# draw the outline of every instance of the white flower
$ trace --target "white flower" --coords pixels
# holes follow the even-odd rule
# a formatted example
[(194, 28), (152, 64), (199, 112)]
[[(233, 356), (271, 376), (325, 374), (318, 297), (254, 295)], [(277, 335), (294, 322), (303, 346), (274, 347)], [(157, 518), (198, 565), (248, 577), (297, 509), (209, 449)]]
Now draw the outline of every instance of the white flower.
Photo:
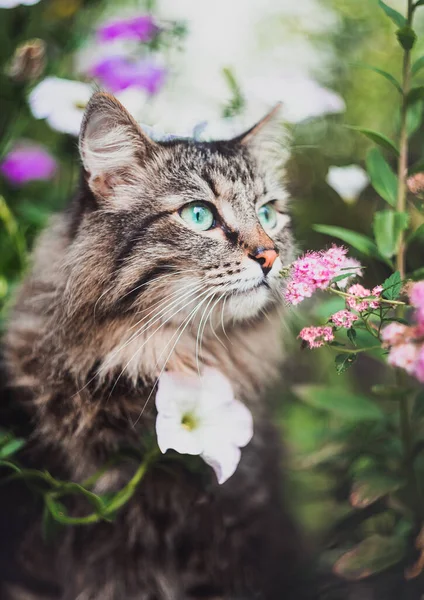
[[(33, 115), (39, 119), (46, 119), (50, 126), (55, 130), (77, 136), (80, 130), (85, 107), (94, 91), (90, 84), (56, 77), (47, 77), (34, 88), (29, 96), (29, 102)], [(145, 104), (145, 94), (129, 88), (116, 96), (135, 118), (137, 118), (136, 112)]]
[(242, 403), (234, 398), (232, 387), (228, 379), (216, 369), (205, 368), (202, 376), (190, 375), (172, 372), (165, 372), (160, 376), (156, 400), (157, 413), (156, 428), (159, 449), (164, 453), (169, 449), (173, 449), (182, 454), (200, 455), (214, 470), (221, 485), (236, 471), (241, 455), (240, 448), (248, 444), (253, 434), (253, 422), (251, 413)]
[(346, 167), (338, 167), (334, 166), (330, 167), (326, 180), (329, 185), (347, 202), (356, 200), (361, 192), (365, 189), (369, 182), (369, 178), (366, 172), (362, 168), (357, 165), (351, 165)]
[(22, 5), (29, 6), (37, 4), (40, 0), (0, 0), (0, 9), (3, 8), (13, 8), (19, 5)]

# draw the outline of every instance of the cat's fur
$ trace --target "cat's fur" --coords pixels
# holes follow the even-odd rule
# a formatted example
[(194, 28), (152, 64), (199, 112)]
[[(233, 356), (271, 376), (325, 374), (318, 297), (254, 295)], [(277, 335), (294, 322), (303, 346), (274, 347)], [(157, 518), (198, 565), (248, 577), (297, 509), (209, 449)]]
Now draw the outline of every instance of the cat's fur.
[[(303, 548), (284, 507), (281, 486), (279, 437), (268, 416), (263, 394), (277, 377), (281, 351), (278, 309), (282, 298), (278, 270), (294, 256), (284, 189), (261, 139), (265, 122), (232, 141), (204, 143), (184, 140), (156, 143), (146, 137), (117, 100), (99, 92), (90, 101), (82, 128), (80, 149), (83, 165), (80, 191), (68, 210), (56, 218), (40, 241), (33, 257), (33, 266), (22, 287), (10, 320), (4, 344), (5, 379), (12, 405), (30, 425), (29, 465), (50, 469), (56, 475), (79, 481), (94, 473), (123, 446), (140, 448), (140, 435), (154, 432), (154, 386), (163, 368), (195, 373), (205, 365), (215, 366), (230, 379), (236, 396), (253, 412), (255, 433), (252, 442), (242, 450), (242, 459), (236, 474), (220, 487), (208, 466), (206, 479), (176, 463), (169, 468), (152, 467), (128, 505), (121, 509), (114, 522), (65, 528), (50, 546), (42, 540), (39, 514), (33, 517), (18, 508), (25, 490), (16, 489), (15, 516), (25, 531), (9, 524), (15, 536), (2, 575), (1, 599), (59, 598), (63, 600), (99, 600), (270, 599), (301, 598), (298, 585)], [(220, 226), (208, 232), (196, 233), (183, 222), (177, 210), (192, 200), (211, 202), (220, 216)], [(137, 465), (129, 462), (110, 469), (96, 484), (98, 493), (117, 491), (127, 482)], [(257, 218), (257, 206), (274, 200), (280, 214), (276, 232), (265, 233)], [(280, 255), (269, 273), (263, 272), (257, 256), (263, 249), (276, 248)], [(75, 515), (88, 508), (77, 501), (70, 507)], [(199, 341), (198, 336), (209, 313), (211, 318)], [(198, 304), (200, 310), (185, 321)]]

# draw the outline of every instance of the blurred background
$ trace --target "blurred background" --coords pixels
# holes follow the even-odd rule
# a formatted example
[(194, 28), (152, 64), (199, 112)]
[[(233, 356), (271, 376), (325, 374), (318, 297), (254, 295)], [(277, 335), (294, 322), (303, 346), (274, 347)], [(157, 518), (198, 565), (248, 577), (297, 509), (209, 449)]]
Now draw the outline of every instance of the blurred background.
[[(51, 215), (66, 205), (78, 180), (77, 136), (84, 107), (96, 85), (114, 93), (153, 136), (176, 135), (208, 140), (231, 136), (254, 124), (277, 101), (283, 102), (283, 116), (290, 134), (290, 156), (287, 166), (287, 184), (291, 192), (295, 229), (300, 249), (323, 248), (333, 240), (313, 230), (314, 223), (336, 225), (370, 233), (373, 215), (382, 202), (369, 185), (363, 164), (371, 142), (345, 125), (359, 125), (383, 132), (390, 137), (396, 135), (398, 98), (390, 83), (369, 68), (370, 64), (400, 76), (401, 52), (394, 35), (394, 26), (373, 0), (216, 0), (212, 3), (185, 0), (89, 0), (0, 0), (0, 327), (4, 326), (9, 300), (26, 267), (32, 243)], [(389, 529), (395, 525), (387, 506), (359, 514), (349, 503), (350, 484), (357, 468), (376, 457), (393, 456), (398, 449), (387, 446), (398, 442), (378, 425), (360, 423), (322, 408), (316, 397), (298, 393), (298, 385), (309, 382), (338, 391), (342, 406), (344, 394), (368, 391), (372, 384), (386, 382), (387, 374), (380, 356), (360, 359), (350, 371), (338, 376), (331, 351), (302, 351), (296, 335), (305, 324), (320, 324), (343, 305), (336, 299), (317, 300), (288, 313), (284, 336), (288, 357), (281, 384), (272, 399), (277, 420), (287, 444), (289, 477), (287, 496), (298, 519), (311, 540), (335, 554), (374, 528)], [(360, 258), (366, 267), (365, 283), (374, 286), (390, 274), (383, 266)], [(413, 161), (422, 159), (421, 102), (417, 102), (417, 116), (412, 144)], [(408, 256), (412, 269), (423, 265), (423, 249), (418, 239)], [(389, 3), (404, 13), (406, 2), (393, 0)], [(423, 40), (419, 40), (413, 52), (419, 57), (423, 53)], [(416, 29), (422, 31), (422, 17), (418, 10)], [(424, 220), (419, 210), (412, 217), (420, 222)]]

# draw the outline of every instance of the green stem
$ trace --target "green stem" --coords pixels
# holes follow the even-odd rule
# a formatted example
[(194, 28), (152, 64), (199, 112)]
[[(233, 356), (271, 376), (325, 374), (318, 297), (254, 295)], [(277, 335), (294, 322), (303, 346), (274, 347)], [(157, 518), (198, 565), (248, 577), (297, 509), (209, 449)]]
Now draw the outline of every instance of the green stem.
[[(407, 187), (406, 183), (408, 166), (408, 144), (407, 121), (408, 99), (411, 83), (411, 49), (405, 49), (403, 58), (402, 79), (402, 99), (400, 123), (399, 155), (398, 166), (398, 179), (397, 202), (396, 207), (398, 212), (405, 212), (406, 208), (407, 191)], [(396, 265), (397, 269), (400, 273), (402, 281), (405, 277), (405, 239), (404, 232), (402, 232), (399, 247), (396, 258)], [(407, 26), (412, 27), (414, 8), (413, 0), (408, 0), (407, 19)]]
[(381, 345), (375, 346), (366, 347), (362, 348), (352, 349), (341, 348), (337, 346), (334, 347), (330, 345), (331, 349), (332, 348), (339, 353), (354, 354), (356, 354), (373, 350), (377, 349), (381, 349)]
[[(363, 298), (342, 291), (332, 287), (329, 287), (325, 290), (331, 293), (335, 294), (341, 297), (348, 298), (353, 298), (356, 300), (362, 300)], [(399, 301), (389, 300), (379, 297), (381, 298), (375, 298), (378, 299), (380, 303), (382, 303), (395, 306), (406, 306), (405, 302)]]

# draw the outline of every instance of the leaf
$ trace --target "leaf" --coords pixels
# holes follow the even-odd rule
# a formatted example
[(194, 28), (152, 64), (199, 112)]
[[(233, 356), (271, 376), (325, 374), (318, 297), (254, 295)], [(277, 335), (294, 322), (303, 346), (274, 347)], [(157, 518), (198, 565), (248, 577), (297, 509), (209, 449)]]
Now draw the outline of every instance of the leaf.
[(376, 534), (367, 538), (341, 557), (336, 563), (333, 568), (335, 573), (350, 581), (360, 580), (382, 571), (397, 563), (403, 558), (405, 551), (405, 543), (403, 538), (392, 536), (384, 536)]
[(387, 210), (376, 212), (374, 216), (373, 229), (378, 249), (381, 255), (387, 258), (391, 258), (398, 251), (403, 231), (408, 227), (409, 219), (408, 213)]
[(420, 281), (418, 280), (424, 279), (424, 267), (422, 267), (412, 272), (409, 276), (409, 278), (415, 281)]
[(424, 86), (416, 86), (418, 87), (413, 87), (409, 92), (407, 96), (407, 103), (411, 105), (412, 104), (420, 100), (424, 99)]
[(321, 410), (328, 411), (341, 418), (352, 421), (372, 421), (384, 418), (384, 414), (376, 403), (372, 401), (363, 395), (348, 392), (344, 389), (315, 385), (298, 385), (294, 387), (294, 393), (301, 399), (309, 405)]
[(396, 176), (378, 148), (371, 148), (367, 154), (366, 161), (367, 172), (368, 172), (372, 185), (378, 194), (387, 202), (392, 206), (396, 206), (397, 197), (398, 181), (397, 176)]
[(401, 291), (402, 285), (402, 280), (400, 272), (396, 271), (383, 282), (383, 290), (382, 294), (383, 298), (390, 300), (396, 300), (399, 296)]
[(400, 28), (396, 33), (396, 36), (400, 44), (404, 50), (411, 50), (415, 44), (416, 40), (417, 40), (417, 36), (415, 32), (409, 25), (404, 25), (406, 26)]
[(11, 440), (5, 444), (0, 448), (0, 458), (3, 459), (12, 455), (16, 453), (19, 449), (23, 447), (25, 443), (25, 440), (17, 438)]
[(347, 278), (355, 277), (359, 274), (355, 273), (346, 273), (341, 275), (340, 275), (333, 278), (330, 283), (336, 283)]
[(363, 134), (374, 142), (383, 147), (383, 148), (392, 152), (397, 156), (399, 155), (399, 151), (394, 142), (382, 134), (370, 129), (357, 126), (350, 126), (346, 125), (346, 127), (355, 131), (358, 131)]
[(341, 227), (318, 224), (313, 226), (313, 230), (323, 234), (329, 235), (338, 238), (355, 248), (364, 255), (373, 257), (383, 261), (383, 262), (387, 262), (385, 258), (380, 254), (376, 245), (373, 240), (364, 235)]
[(419, 128), (422, 122), (422, 116), (424, 105), (424, 101), (421, 99), (408, 107), (407, 111), (406, 120), (406, 124), (408, 137), (412, 136)]
[(372, 504), (381, 498), (401, 488), (405, 482), (400, 478), (393, 475), (371, 470), (367, 472), (362, 473), (354, 482), (350, 496), (350, 503), (356, 508), (365, 508)]
[(390, 7), (381, 0), (378, 0), (378, 4), (390, 19), (400, 28), (404, 27), (408, 23), (405, 17), (397, 11)]
[(357, 359), (357, 354), (340, 354), (335, 357), (335, 363), (337, 374), (341, 374), (348, 370), (354, 363)]
[(401, 86), (394, 76), (387, 72), (381, 69), (368, 64), (360, 63), (358, 66), (372, 71), (382, 76), (383, 77), (393, 85), (400, 94), (402, 94), (402, 90)]
[(407, 245), (414, 241), (419, 241), (424, 242), (424, 224), (421, 224), (419, 227), (408, 236), (406, 241)]
[(424, 66), (424, 56), (422, 56), (416, 60), (413, 64), (411, 68), (411, 72), (412, 76), (415, 76)]
[(352, 327), (347, 330), (347, 336), (353, 345), (356, 345), (356, 336), (357, 338), (356, 330)]

